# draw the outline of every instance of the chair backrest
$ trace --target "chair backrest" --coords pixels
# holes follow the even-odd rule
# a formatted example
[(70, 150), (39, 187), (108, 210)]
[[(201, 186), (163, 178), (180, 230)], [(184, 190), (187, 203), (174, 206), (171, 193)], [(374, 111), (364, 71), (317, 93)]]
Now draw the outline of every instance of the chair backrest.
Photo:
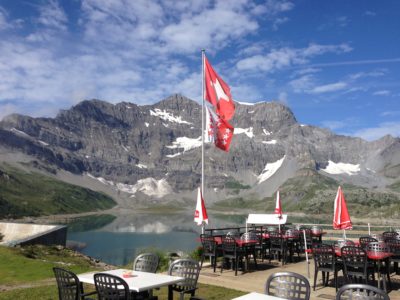
[(359, 274), (361, 273), (366, 274), (367, 270), (367, 255), (365, 250), (360, 247), (350, 246), (345, 246), (341, 248), (341, 258), (343, 262), (344, 266), (344, 274), (347, 276), (352, 275), (356, 273)]
[(249, 240), (258, 241), (259, 239), (259, 238), (255, 232), (246, 232), (241, 235), (240, 239), (244, 241), (251, 241)]
[(281, 234), (277, 231), (275, 232), (271, 232), (269, 233), (270, 247), (273, 248), (282, 248), (284, 245), (284, 240)]
[(390, 252), (390, 247), (384, 242), (370, 242), (369, 244), (368, 242), (366, 249), (367, 251), (376, 252)]
[(303, 276), (299, 274), (292, 272), (281, 272), (273, 274), (267, 279), (265, 289), (265, 294), (280, 297), (285, 299), (294, 300), (308, 300), (310, 297), (310, 285), (308, 280)]
[(293, 239), (297, 239), (300, 238), (300, 231), (296, 229), (291, 228), (291, 229), (286, 230), (284, 234), (287, 237), (289, 237)]
[(58, 294), (60, 300), (78, 300), (80, 295), (81, 289), (80, 283), (78, 278), (75, 273), (71, 272), (71, 271), (56, 267), (54, 267), (53, 270), (56, 280), (58, 288)]
[(159, 263), (159, 258), (157, 254), (153, 253), (143, 253), (139, 255), (138, 255), (135, 260), (133, 264), (133, 270), (135, 271), (139, 271), (152, 273), (156, 273)]
[(169, 266), (168, 274), (172, 276), (177, 276), (185, 278), (185, 280), (177, 284), (172, 286), (172, 289), (180, 292), (183, 291), (190, 290), (196, 288), (199, 275), (200, 271), (200, 266), (198, 262), (192, 259), (178, 259), (171, 263), (170, 268)]
[(368, 244), (368, 243), (373, 242), (378, 242), (378, 240), (370, 236), (363, 236), (359, 237), (359, 243), (362, 248), (366, 249), (366, 248)]
[(236, 242), (235, 238), (231, 237), (224, 237), (222, 240), (222, 244), (221, 246), (223, 253), (228, 253), (232, 252), (232, 253), (236, 251)]
[(213, 236), (206, 234), (201, 234), (200, 236), (201, 244), (202, 242), (203, 253), (214, 254), (215, 254), (217, 247), (217, 243), (214, 238)]
[(396, 238), (387, 238), (385, 242), (390, 248), (390, 252), (397, 256), (400, 255), (400, 240)]
[(384, 239), (385, 240), (389, 238), (398, 238), (399, 236), (398, 232), (392, 231), (385, 231), (387, 232), (383, 232), (382, 235)]
[(227, 237), (240, 238), (241, 234), (239, 231), (231, 231), (227, 233), (226, 236)]
[(324, 244), (316, 244), (316, 245), (313, 249), (313, 254), (315, 265), (315, 266), (320, 268), (323, 267), (334, 267), (335, 261), (335, 254), (334, 249), (332, 245)]
[(129, 288), (126, 282), (122, 278), (110, 274), (102, 273), (94, 273), (94, 279), (96, 290), (98, 294), (98, 300), (130, 300), (130, 295)]
[(377, 241), (384, 241), (384, 237), (383, 234), (379, 234), (375, 233), (370, 235), (372, 236), (371, 237), (375, 238)]
[(352, 240), (348, 240), (340, 239), (334, 242), (334, 247), (335, 251), (339, 252), (340, 253), (342, 247), (347, 246), (355, 246), (355, 244)]
[(342, 286), (339, 290), (336, 295), (336, 300), (390, 300), (389, 296), (382, 290), (370, 285), (364, 284), (349, 284)]

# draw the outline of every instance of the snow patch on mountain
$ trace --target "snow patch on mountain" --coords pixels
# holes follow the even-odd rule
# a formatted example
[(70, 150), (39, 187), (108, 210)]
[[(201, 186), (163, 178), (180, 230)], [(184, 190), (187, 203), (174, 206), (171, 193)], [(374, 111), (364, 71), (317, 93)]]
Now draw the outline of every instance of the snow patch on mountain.
[(254, 137), (253, 128), (254, 127), (251, 127), (247, 128), (235, 128), (234, 130), (234, 134), (242, 134), (242, 133), (246, 134), (249, 138), (253, 138)]
[(263, 133), (267, 136), (271, 135), (273, 133), (271, 132), (270, 132), (263, 128)]
[(286, 154), (284, 157), (279, 160), (275, 162), (271, 163), (267, 163), (264, 169), (258, 177), (258, 183), (260, 183), (270, 178), (281, 166), (286, 156)]
[(341, 174), (355, 175), (356, 173), (360, 172), (360, 165), (358, 164), (340, 163), (342, 162), (336, 163), (334, 162), (329, 160), (327, 167), (325, 169), (321, 169), (327, 173), (334, 175)]
[(30, 137), (31, 136), (26, 133), (15, 128), (11, 128), (10, 131), (15, 133), (26, 137)]
[(148, 178), (138, 180), (136, 184), (134, 185), (125, 184), (121, 183), (117, 183), (116, 185), (119, 190), (130, 194), (134, 194), (137, 192), (141, 192), (149, 196), (152, 196), (157, 198), (161, 198), (166, 195), (172, 193), (172, 188), (168, 183), (166, 179), (157, 180), (150, 177)]
[(272, 144), (272, 145), (277, 143), (277, 140), (271, 140), (269, 141), (262, 141), (263, 144)]
[(167, 110), (154, 109), (154, 111), (152, 110), (150, 110), (150, 115), (152, 116), (156, 116), (164, 120), (169, 122), (173, 122), (181, 124), (192, 124), (192, 123), (182, 120), (182, 117), (180, 116), (176, 117), (172, 114), (166, 111)]
[(201, 135), (200, 137), (195, 139), (193, 138), (183, 137), (179, 137), (172, 143), (173, 144), (165, 147), (172, 149), (183, 148), (183, 152), (185, 152), (198, 147), (201, 147)]

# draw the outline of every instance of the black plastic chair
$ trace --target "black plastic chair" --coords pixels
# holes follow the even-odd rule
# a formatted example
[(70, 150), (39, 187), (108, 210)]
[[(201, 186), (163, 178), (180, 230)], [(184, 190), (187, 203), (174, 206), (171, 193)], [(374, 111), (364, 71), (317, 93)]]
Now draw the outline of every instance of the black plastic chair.
[(378, 242), (378, 240), (370, 236), (361, 236), (363, 237), (359, 237), (359, 244), (361, 248), (366, 249), (368, 244), (372, 242)]
[(386, 231), (382, 233), (382, 235), (385, 241), (387, 240), (385, 239), (393, 239), (391, 238), (397, 239), (399, 238), (399, 234), (397, 232), (393, 231)]
[(223, 260), (221, 266), (221, 274), (224, 268), (224, 265), (228, 264), (228, 261), (231, 261), (235, 271), (235, 276), (237, 275), (237, 271), (239, 266), (239, 261), (243, 267), (243, 258), (247, 259), (246, 254), (246, 252), (240, 247), (238, 247), (235, 238), (231, 237), (225, 237), (222, 241), (222, 254)]
[(71, 271), (56, 267), (54, 267), (53, 270), (56, 279), (58, 290), (59, 300), (77, 300), (90, 299), (86, 297), (88, 296), (96, 294), (96, 291), (87, 293), (83, 293), (83, 285), (79, 280), (75, 273), (71, 272)]
[(333, 272), (334, 276), (334, 281), (336, 292), (338, 289), (338, 281), (337, 277), (338, 271), (342, 269), (342, 264), (337, 261), (335, 253), (333, 246), (325, 244), (320, 244), (313, 248), (314, 266), (315, 266), (314, 273), (314, 279), (313, 290), (315, 291), (316, 284), (318, 272), (322, 272), (322, 281), (325, 286), (327, 286), (329, 279), (329, 273)]
[(195, 292), (197, 288), (197, 283), (200, 271), (200, 266), (198, 262), (192, 259), (178, 259), (171, 263), (168, 272), (169, 275), (183, 277), (184, 281), (180, 282), (169, 287), (169, 294), (168, 299), (171, 299), (173, 291), (179, 292), (180, 296), (180, 300), (184, 300), (184, 294), (190, 294), (192, 298), (195, 296)]
[(265, 287), (265, 294), (279, 297), (284, 299), (293, 300), (309, 300), (311, 291), (309, 281), (303, 276), (299, 274), (292, 272), (280, 272), (272, 274), (267, 280)]
[(131, 300), (130, 292), (128, 285), (125, 280), (119, 277), (110, 274), (102, 273), (95, 273), (94, 276), (94, 281), (99, 300)]
[(138, 255), (134, 261), (133, 266), (133, 270), (135, 271), (139, 271), (151, 273), (156, 273), (159, 263), (159, 258), (157, 254), (151, 253), (143, 253), (139, 255)]
[(350, 246), (345, 246), (341, 248), (341, 259), (343, 263), (343, 271), (345, 279), (347, 283), (357, 283), (356, 280), (363, 280), (367, 284), (370, 275), (374, 276), (374, 270), (372, 267), (368, 266), (367, 257), (366, 251), (360, 247)]
[(336, 300), (372, 300), (370, 299), (379, 300), (390, 300), (388, 294), (380, 289), (376, 288), (376, 287), (365, 284), (349, 284), (341, 287), (336, 295)]
[(249, 258), (250, 254), (253, 257), (255, 268), (257, 268), (256, 250), (256, 246), (259, 245), (260, 241), (259, 238), (255, 232), (246, 232), (241, 235), (240, 240), (245, 243), (245, 244), (241, 246), (242, 251), (244, 251), (247, 265), (249, 265)]
[(278, 260), (281, 260), (282, 267), (284, 265), (287, 259), (287, 252), (288, 250), (286, 241), (281, 234), (282, 233), (276, 232), (269, 232), (270, 247), (269, 251), (270, 255), (270, 257), (269, 261), (271, 262), (272, 255), (277, 256)]
[[(379, 260), (377, 263), (377, 272), (383, 275), (382, 278), (383, 282), (384, 290), (387, 291), (386, 284), (385, 276), (386, 274), (389, 285), (391, 285), (390, 274), (390, 265), (389, 256), (385, 259)], [(381, 253), (390, 253), (390, 246), (388, 245), (384, 242), (372, 242), (367, 245), (367, 247), (366, 251), (368, 251), (368, 254), (375, 254), (379, 255)], [(384, 262), (384, 269), (381, 268), (382, 262)]]
[[(138, 255), (134, 261), (133, 265), (133, 269), (134, 271), (138, 271), (152, 273), (156, 273), (159, 264), (159, 260), (160, 260), (157, 254), (153, 253), (143, 253), (139, 255)], [(151, 299), (153, 300), (158, 298), (154, 295), (153, 297), (153, 292), (154, 291), (151, 290), (147, 291), (143, 291), (138, 293), (134, 292), (131, 293), (132, 298), (136, 300), (146, 299), (147, 300)]]
[(390, 257), (390, 261), (394, 263), (394, 272), (398, 273), (398, 265), (400, 261), (400, 240), (396, 238), (388, 238), (386, 239), (386, 243), (390, 248), (390, 250), (393, 254), (394, 255)]
[(200, 238), (202, 245), (202, 254), (201, 258), (200, 267), (202, 268), (205, 257), (207, 256), (209, 257), (211, 262), (211, 266), (212, 266), (215, 273), (216, 269), (216, 264), (219, 250), (218, 247), (217, 243), (214, 239), (213, 236), (206, 234), (202, 234), (201, 233)]
[(287, 229), (284, 234), (284, 238), (285, 238), (288, 251), (291, 262), (294, 255), (294, 252), (296, 252), (298, 256), (299, 259), (300, 257), (300, 247), (301, 249), (300, 242), (300, 238), (301, 238), (299, 230), (293, 228)]

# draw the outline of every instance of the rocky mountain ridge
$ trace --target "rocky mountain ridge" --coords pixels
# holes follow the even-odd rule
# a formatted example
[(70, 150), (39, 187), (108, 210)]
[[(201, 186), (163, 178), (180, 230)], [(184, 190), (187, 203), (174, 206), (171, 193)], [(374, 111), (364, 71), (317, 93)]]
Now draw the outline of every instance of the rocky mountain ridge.
[[(70, 109), (62, 111), (54, 118), (36, 118), (13, 114), (0, 121), (0, 152), (19, 153), (31, 158), (31, 165), (44, 171), (56, 174), (66, 171), (91, 181), (100, 182), (105, 188), (118, 192), (117, 197), (125, 198), (124, 205), (161, 203), (193, 197), (201, 176), (201, 106), (196, 102), (180, 95), (174, 95), (155, 104), (139, 106), (133, 103), (123, 102), (114, 105), (100, 100), (83, 101)], [(238, 102), (235, 116), (231, 122), (235, 129), (230, 152), (226, 153), (207, 143), (205, 147), (206, 194), (211, 202), (233, 197), (260, 199), (271, 195), (289, 179), (308, 174), (308, 170), (343, 183), (383, 190), (400, 179), (400, 139), (387, 136), (371, 143), (358, 138), (337, 135), (328, 130), (298, 123), (290, 109), (278, 102), (263, 102), (251, 105)]]

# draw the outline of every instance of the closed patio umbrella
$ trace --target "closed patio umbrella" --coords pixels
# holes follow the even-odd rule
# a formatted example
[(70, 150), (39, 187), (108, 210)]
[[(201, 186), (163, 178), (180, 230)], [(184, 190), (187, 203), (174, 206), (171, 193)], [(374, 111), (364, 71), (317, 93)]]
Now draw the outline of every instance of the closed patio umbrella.
[(347, 229), (352, 229), (352, 223), (348, 211), (345, 198), (341, 188), (339, 185), (338, 189), (334, 204), (334, 209), (333, 228), (336, 229), (343, 229), (344, 237), (345, 238), (346, 238), (345, 231)]
[(194, 222), (198, 223), (196, 224), (198, 225), (202, 225), (202, 233), (204, 233), (204, 223), (207, 223), (208, 225), (208, 217), (204, 201), (200, 187), (199, 186), (198, 191), (197, 201), (196, 208), (194, 218)]

